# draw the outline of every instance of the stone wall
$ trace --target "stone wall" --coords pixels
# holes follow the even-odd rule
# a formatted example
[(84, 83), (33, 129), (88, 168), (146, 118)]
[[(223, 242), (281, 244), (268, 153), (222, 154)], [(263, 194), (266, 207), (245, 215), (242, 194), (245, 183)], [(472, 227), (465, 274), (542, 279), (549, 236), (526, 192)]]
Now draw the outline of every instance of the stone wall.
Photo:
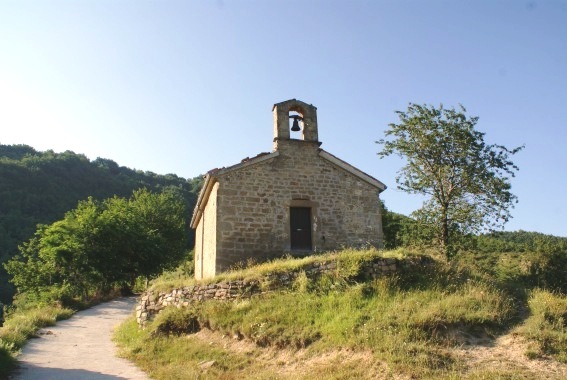
[[(216, 275), (236, 263), (252, 259), (259, 262), (279, 257), (286, 252), (291, 252), (289, 211), (291, 207), (311, 207), (312, 229), (312, 250), (316, 252), (332, 250), (348, 247), (381, 246), (383, 237), (380, 206), (376, 187), (321, 157), (318, 143), (295, 140), (278, 141), (278, 157), (218, 174), (217, 217)], [(215, 231), (209, 230), (205, 234), (215, 234)], [(204, 255), (210, 254), (205, 250)]]
[[(333, 274), (340, 269), (341, 263), (336, 261), (324, 261), (311, 263), (292, 271), (287, 272), (269, 273), (260, 279), (247, 281), (243, 280), (226, 281), (208, 284), (199, 284), (176, 289), (169, 292), (161, 292), (157, 293), (150, 291), (142, 295), (136, 310), (136, 315), (139, 326), (144, 327), (146, 323), (167, 306), (186, 307), (193, 303), (211, 300), (226, 301), (251, 298), (273, 290), (289, 288), (300, 273), (304, 273), (309, 278), (315, 278), (325, 273)], [(430, 258), (417, 256), (401, 260), (392, 258), (378, 258), (362, 263), (359, 273), (352, 277), (367, 279), (375, 279), (383, 276), (426, 266), (432, 263)]]
[(218, 229), (217, 231), (217, 194), (219, 185), (217, 182), (213, 187), (209, 196), (209, 200), (206, 205), (201, 217), (200, 221), (196, 229), (195, 240), (195, 272), (196, 278), (203, 278), (214, 277), (215, 273)]

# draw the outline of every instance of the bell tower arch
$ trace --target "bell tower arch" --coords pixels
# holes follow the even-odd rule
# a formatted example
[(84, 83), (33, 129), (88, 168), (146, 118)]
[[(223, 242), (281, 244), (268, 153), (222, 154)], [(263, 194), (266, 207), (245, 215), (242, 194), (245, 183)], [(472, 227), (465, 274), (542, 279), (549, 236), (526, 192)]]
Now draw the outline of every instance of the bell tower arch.
[[(274, 128), (274, 150), (278, 150), (278, 142), (285, 140), (299, 140), (309, 142), (319, 142), (318, 137), (317, 108), (314, 106), (295, 99), (291, 99), (286, 101), (274, 104), (273, 108)], [(295, 139), (291, 137), (291, 130), (295, 131), (300, 130), (300, 139)], [(293, 120), (293, 126), (290, 125)]]

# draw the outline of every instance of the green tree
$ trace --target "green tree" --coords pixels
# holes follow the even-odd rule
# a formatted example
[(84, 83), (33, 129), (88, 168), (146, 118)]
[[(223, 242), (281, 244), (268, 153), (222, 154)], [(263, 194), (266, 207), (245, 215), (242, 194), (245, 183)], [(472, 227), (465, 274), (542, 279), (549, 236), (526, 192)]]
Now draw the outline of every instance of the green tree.
[(388, 209), (383, 201), (381, 201), (382, 209), (382, 223), (384, 238), (384, 249), (394, 249), (403, 246), (409, 246), (414, 244), (413, 237), (409, 232), (414, 222), (411, 218), (401, 214), (393, 212)]
[(66, 297), (86, 299), (93, 293), (104, 293), (116, 286), (132, 285), (138, 276), (150, 277), (176, 265), (184, 258), (188, 232), (186, 226), (186, 208), (183, 199), (173, 191), (167, 191), (157, 194), (144, 190), (138, 190), (129, 199), (114, 197), (99, 203), (91, 198), (79, 203), (77, 208), (68, 212), (62, 220), (39, 227), (33, 238), (20, 247), (20, 254), (9, 261), (4, 265), (19, 293), (33, 293), (43, 298), (48, 297), (61, 299)]
[[(153, 192), (172, 192), (180, 196), (188, 209), (194, 208), (203, 178), (185, 179), (172, 174), (162, 175), (122, 167), (112, 160), (100, 158), (91, 161), (83, 155), (69, 151), (58, 153), (51, 151), (40, 152), (26, 145), (0, 145), (0, 301), (10, 304), (15, 290), (8, 282), (8, 276), (1, 264), (18, 254), (18, 247), (33, 237), (39, 223), (49, 225), (63, 218), (66, 212), (76, 207), (78, 202), (92, 197), (98, 201), (116, 196), (129, 197), (135, 189), (145, 188)], [(189, 236), (186, 240), (186, 250), (193, 246), (195, 236), (189, 230)], [(186, 218), (190, 218), (190, 213), (186, 213)]]
[(511, 217), (510, 210), (517, 201), (517, 197), (511, 193), (510, 177), (514, 177), (518, 168), (509, 158), (521, 150), (523, 146), (511, 150), (501, 145), (487, 145), (484, 141), (484, 134), (474, 129), (479, 117), (467, 117), (465, 108), (461, 106), (459, 110), (410, 103), (407, 111), (396, 111), (400, 119), (400, 123), (390, 123), (384, 138), (376, 142), (382, 145), (382, 150), (377, 154), (382, 158), (395, 154), (405, 159), (406, 163), (398, 173), (396, 180), (398, 188), (409, 193), (424, 195), (428, 198), (420, 209), (412, 214), (418, 224), (430, 229), (440, 250), (449, 258), (455, 253), (454, 241), (457, 236), (501, 227)]
[(151, 277), (160, 273), (166, 269), (171, 269), (183, 259), (186, 252), (186, 242), (188, 235), (186, 223), (186, 216), (188, 212), (182, 199), (175, 191), (166, 189), (163, 193), (154, 194), (144, 190), (135, 191), (132, 197), (128, 200), (116, 197), (110, 199), (104, 202), (104, 211), (101, 215), (100, 220), (98, 234), (95, 238), (97, 242), (104, 242), (105, 252), (99, 257), (112, 256), (114, 261), (99, 260), (99, 266), (108, 267), (104, 272), (115, 273), (119, 278), (132, 281), (139, 276)]

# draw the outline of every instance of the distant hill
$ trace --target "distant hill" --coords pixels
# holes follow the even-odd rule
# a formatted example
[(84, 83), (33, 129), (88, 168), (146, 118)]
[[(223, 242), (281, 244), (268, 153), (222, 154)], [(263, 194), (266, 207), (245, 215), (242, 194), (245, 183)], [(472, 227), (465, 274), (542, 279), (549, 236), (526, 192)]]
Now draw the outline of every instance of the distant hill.
[[(514, 252), (518, 253), (529, 252), (552, 253), (559, 252), (563, 252), (567, 253), (567, 237), (561, 237), (537, 232), (519, 231), (499, 231), (477, 235), (466, 235), (466, 245), (462, 248), (479, 252), (488, 253)], [(383, 204), (383, 221), (384, 245), (386, 249), (393, 249), (402, 246), (419, 246), (431, 239), (431, 235), (424, 232), (413, 218), (391, 211)]]
[[(49, 224), (62, 218), (66, 212), (76, 207), (78, 202), (91, 196), (100, 200), (115, 196), (128, 197), (135, 189), (144, 188), (153, 191), (160, 191), (166, 188), (179, 192), (185, 200), (189, 211), (193, 209), (202, 182), (201, 178), (185, 179), (173, 174), (161, 175), (120, 166), (112, 160), (100, 158), (92, 161), (82, 154), (77, 154), (71, 151), (56, 153), (51, 150), (40, 152), (27, 145), (0, 145), (0, 264), (7, 260), (17, 253), (17, 246), (30, 238), (36, 230), (37, 224)], [(0, 265), (0, 301), (8, 304), (13, 294), (13, 289), (8, 286), (6, 273)], [(191, 234), (188, 247), (193, 247), (194, 238)]]
[(567, 253), (567, 237), (561, 237), (535, 232), (529, 232), (521, 230), (510, 232), (495, 232), (477, 237), (476, 250), (487, 253), (498, 252), (541, 252), (545, 253), (562, 252)]

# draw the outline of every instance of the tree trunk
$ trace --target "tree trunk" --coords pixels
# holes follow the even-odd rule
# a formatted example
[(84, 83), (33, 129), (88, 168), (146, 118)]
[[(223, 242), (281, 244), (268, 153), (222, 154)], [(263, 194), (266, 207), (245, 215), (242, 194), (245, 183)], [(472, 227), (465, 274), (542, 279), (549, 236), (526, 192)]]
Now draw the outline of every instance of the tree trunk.
[(450, 248), (449, 233), (449, 225), (447, 211), (446, 207), (443, 207), (441, 211), (441, 229), (440, 234), (441, 250), (447, 259), (447, 260), (451, 260), (452, 253)]

